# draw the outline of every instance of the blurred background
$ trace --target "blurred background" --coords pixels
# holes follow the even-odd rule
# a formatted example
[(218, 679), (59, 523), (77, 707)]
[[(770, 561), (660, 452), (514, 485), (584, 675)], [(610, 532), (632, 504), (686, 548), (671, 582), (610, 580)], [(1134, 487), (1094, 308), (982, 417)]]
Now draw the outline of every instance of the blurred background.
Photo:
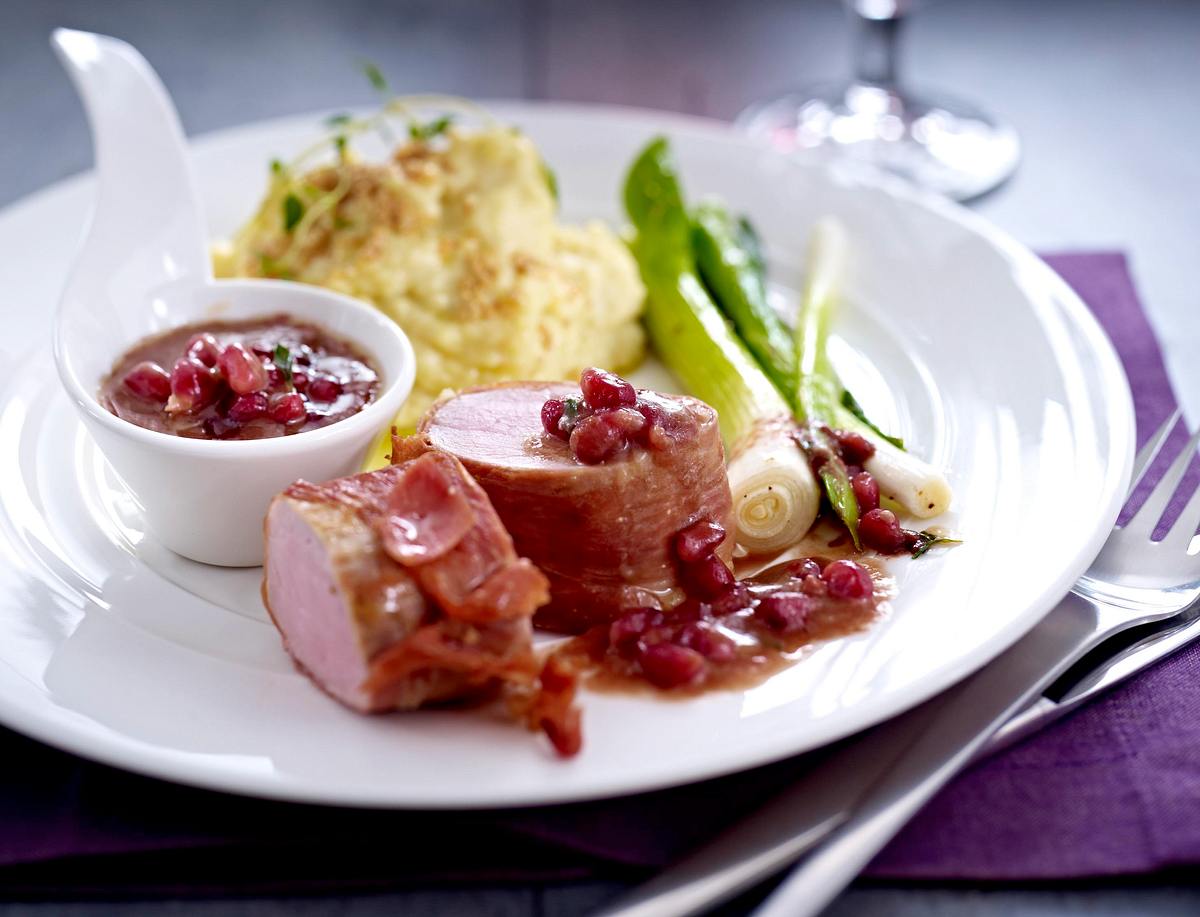
[[(850, 76), (852, 32), (838, 0), (567, 0), (252, 0), (4, 0), (0, 7), (0, 206), (91, 165), (91, 151), (81, 107), (46, 43), (50, 29), (62, 25), (114, 34), (139, 46), (172, 91), (189, 135), (258, 119), (376, 101), (359, 62), (377, 62), (398, 92), (433, 90), (482, 98), (529, 98), (642, 106), (729, 120), (753, 102), (796, 88)], [(1200, 221), (1200, 103), (1200, 3), (1190, 0), (937, 0), (917, 4), (904, 35), (901, 64), (908, 83), (967, 98), (1016, 127), (1023, 145), (1020, 167), (1010, 181), (972, 205), (1027, 244), (1042, 250), (1118, 247), (1127, 251), (1173, 367), (1200, 347), (1200, 323), (1180, 320), (1196, 312), (1190, 281), (1181, 274), (1191, 262)], [(1194, 417), (1200, 403), (1186, 391)]]

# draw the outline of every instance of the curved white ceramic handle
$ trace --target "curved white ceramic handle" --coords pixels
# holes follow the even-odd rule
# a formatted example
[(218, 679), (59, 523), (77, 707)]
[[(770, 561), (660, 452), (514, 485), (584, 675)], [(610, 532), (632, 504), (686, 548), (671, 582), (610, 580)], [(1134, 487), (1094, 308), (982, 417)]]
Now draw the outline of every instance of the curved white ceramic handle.
[(138, 51), (125, 42), (110, 37), (68, 29), (56, 29), (50, 42), (84, 102), (93, 137), (99, 193), (90, 231), (71, 283), (95, 284), (134, 260), (138, 276), (165, 284), (187, 277), (199, 282), (212, 278), (202, 213), (177, 112), (160, 79)]

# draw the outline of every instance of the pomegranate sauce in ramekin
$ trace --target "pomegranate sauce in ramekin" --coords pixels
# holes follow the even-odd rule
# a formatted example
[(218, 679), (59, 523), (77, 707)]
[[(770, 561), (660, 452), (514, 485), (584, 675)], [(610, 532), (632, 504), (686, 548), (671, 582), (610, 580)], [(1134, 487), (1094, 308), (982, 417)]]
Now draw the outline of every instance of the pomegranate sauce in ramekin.
[(122, 356), (100, 385), (99, 402), (116, 416), (144, 428), (178, 436), (203, 439), (244, 440), (278, 437), (320, 428), (352, 416), (376, 398), (380, 384), (378, 373), (352, 345), (314, 324), (278, 314), (252, 319), (193, 323), (141, 340)]

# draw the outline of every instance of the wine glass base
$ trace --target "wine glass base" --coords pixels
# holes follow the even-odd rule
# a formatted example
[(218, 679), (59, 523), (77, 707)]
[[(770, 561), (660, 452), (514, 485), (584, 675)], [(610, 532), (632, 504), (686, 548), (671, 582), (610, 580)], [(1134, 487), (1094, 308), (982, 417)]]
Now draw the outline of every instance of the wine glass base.
[(960, 201), (974, 198), (996, 187), (1013, 173), (1021, 155), (1017, 132), (964, 102), (951, 99), (913, 96), (904, 91), (859, 82), (818, 88), (752, 106), (739, 115), (737, 123), (745, 132), (784, 152), (811, 151), (811, 155), (852, 158), (903, 177), (917, 185)]

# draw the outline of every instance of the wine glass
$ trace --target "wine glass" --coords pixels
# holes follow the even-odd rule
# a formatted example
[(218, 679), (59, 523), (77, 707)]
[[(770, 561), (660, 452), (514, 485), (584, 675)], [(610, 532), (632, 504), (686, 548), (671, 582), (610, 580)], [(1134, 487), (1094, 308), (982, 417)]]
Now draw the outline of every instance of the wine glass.
[(885, 169), (924, 187), (960, 201), (974, 198), (996, 187), (1012, 173), (1019, 159), (1020, 145), (1016, 132), (969, 103), (940, 95), (913, 94), (899, 82), (897, 68), (897, 49), (900, 30), (914, 6), (914, 0), (843, 0), (855, 30), (855, 74), (849, 82), (819, 86), (753, 105), (740, 114), (736, 123), (750, 134), (785, 152), (816, 150), (827, 156), (846, 156)]

